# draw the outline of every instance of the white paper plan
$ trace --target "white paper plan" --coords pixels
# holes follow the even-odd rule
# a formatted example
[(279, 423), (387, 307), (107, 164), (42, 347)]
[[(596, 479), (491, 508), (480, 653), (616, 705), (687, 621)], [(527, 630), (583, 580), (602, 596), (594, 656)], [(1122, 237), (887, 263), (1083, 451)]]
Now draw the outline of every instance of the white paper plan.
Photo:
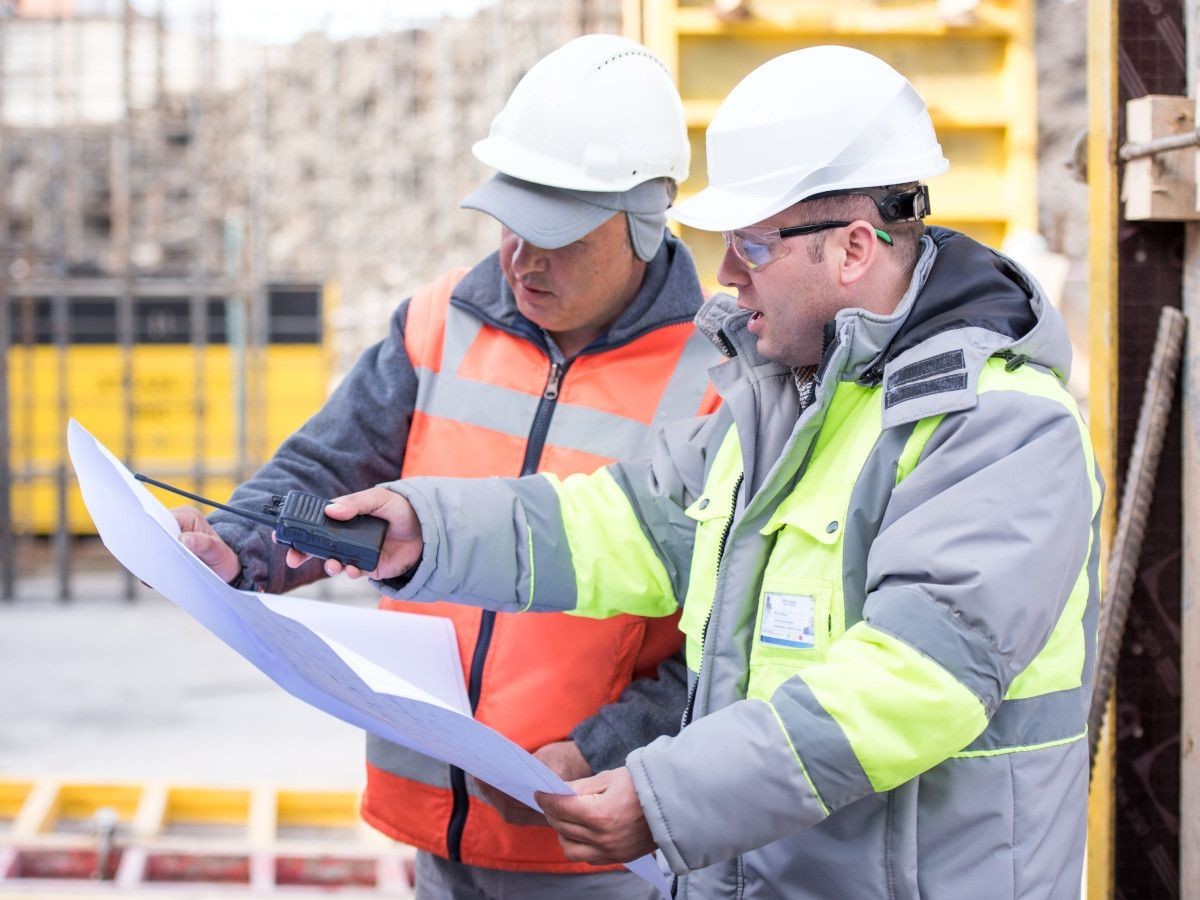
[[(292, 695), (355, 726), (458, 767), (535, 808), (533, 792), (571, 793), (565, 782), (525, 750), (471, 716), (452, 623), (436, 617), (366, 609), (237, 590), (226, 584), (178, 541), (179, 527), (166, 509), (102, 444), (73, 419), (68, 434), (69, 451), (87, 508), (107, 549), (135, 576), (179, 606)], [(648, 855), (628, 867), (666, 894), (670, 891), (657, 863)]]

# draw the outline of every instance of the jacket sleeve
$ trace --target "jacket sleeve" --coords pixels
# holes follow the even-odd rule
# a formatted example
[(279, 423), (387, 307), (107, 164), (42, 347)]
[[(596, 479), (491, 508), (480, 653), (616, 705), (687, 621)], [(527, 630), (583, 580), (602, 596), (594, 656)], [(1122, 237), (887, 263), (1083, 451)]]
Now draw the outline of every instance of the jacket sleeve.
[[(321, 409), (281, 445), (272, 458), (231, 496), (231, 504), (255, 510), (269, 503), (271, 497), (295, 489), (331, 498), (396, 478), (400, 471), (417, 391), (417, 378), (406, 351), (404, 333), (408, 304), (405, 300), (393, 315), (388, 337), (366, 350)], [(234, 586), (244, 589), (283, 592), (323, 577), (322, 561), (314, 560), (295, 570), (284, 565), (284, 549), (272, 541), (270, 530), (220, 510), (208, 517), (220, 535), (237, 552), (243, 568)]]
[(982, 393), (975, 410), (947, 415), (935, 430), (917, 466), (892, 492), (879, 532), (868, 550), (864, 618), (831, 643), (826, 655), (785, 680), (767, 700), (751, 699), (734, 703), (629, 756), (630, 769), (654, 836), (674, 871), (681, 873), (716, 863), (816, 824), (834, 811), (872, 793), (890, 790), (960, 752), (984, 731), (1001, 701), (1053, 637), (1070, 643), (1075, 687), (1086, 680), (1084, 644), (1096, 636), (1084, 632), (1083, 607), (1095, 593), (1090, 555), (1094, 554), (1101, 490), (1083, 423), (1064, 403), (1012, 391)]
[(701, 491), (707, 462), (729, 423), (723, 410), (713, 415), (672, 423), (659, 431), (652, 460), (614, 464), (589, 475), (574, 475), (561, 479), (545, 474), (516, 479), (413, 478), (388, 485), (411, 502), (423, 528), (424, 550), (420, 564), (405, 576), (378, 584), (381, 592), (400, 599), (426, 601), (444, 599), (506, 612), (547, 611), (602, 618), (624, 613), (653, 617), (673, 614), (685, 597), (694, 524), (683, 512)]
[(603, 706), (595, 714), (576, 725), (570, 735), (594, 772), (622, 767), (630, 752), (649, 743), (661, 735), (675, 735), (679, 731), (687, 699), (687, 672), (682, 651), (659, 664), (657, 678), (639, 678), (629, 684), (615, 703)]

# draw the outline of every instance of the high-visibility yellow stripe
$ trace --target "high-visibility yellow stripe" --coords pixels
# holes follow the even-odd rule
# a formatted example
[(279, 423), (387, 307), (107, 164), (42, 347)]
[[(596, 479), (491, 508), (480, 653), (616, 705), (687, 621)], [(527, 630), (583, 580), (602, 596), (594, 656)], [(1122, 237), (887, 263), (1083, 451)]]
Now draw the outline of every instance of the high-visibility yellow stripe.
[(823, 813), (829, 815), (829, 810), (816, 788), (795, 746), (782, 718), (770, 701), (766, 701), (801, 771), (804, 778)]
[(819, 703), (842, 729), (874, 790), (888, 791), (918, 775), (964, 747), (985, 730), (988, 720), (980, 699), (937, 663), (908, 645), (861, 622), (832, 645), (823, 664), (806, 669), (798, 675), (807, 683)]
[(577, 605), (567, 613), (593, 618), (605, 618), (624, 613), (652, 617), (674, 614), (678, 606), (668, 574), (651, 543), (647, 540), (626, 496), (606, 468), (589, 475), (573, 475), (561, 480), (551, 474), (544, 475), (556, 491), (576, 579)]
[(916, 466), (929, 440), (944, 418), (944, 414), (927, 417), (918, 421), (912, 431), (898, 460), (895, 482), (897, 485), (907, 477)]

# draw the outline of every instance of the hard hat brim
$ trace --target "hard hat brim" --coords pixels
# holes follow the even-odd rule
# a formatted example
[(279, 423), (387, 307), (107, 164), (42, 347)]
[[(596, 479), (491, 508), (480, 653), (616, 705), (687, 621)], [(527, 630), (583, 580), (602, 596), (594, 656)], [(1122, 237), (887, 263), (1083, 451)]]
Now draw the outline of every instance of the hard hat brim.
[(459, 207), (485, 212), (529, 243), (544, 249), (559, 249), (580, 239), (617, 214), (621, 210), (597, 205), (576, 198), (560, 189), (524, 181), (498, 173), (465, 198)]
[(694, 195), (678, 203), (666, 212), (668, 217), (688, 227), (703, 231), (722, 232), (748, 227), (758, 223), (790, 205), (789, 201), (774, 197), (767, 199), (756, 197), (747, 198), (744, 194), (726, 190), (710, 185)]
[[(552, 156), (517, 146), (506, 138), (492, 136), (473, 144), (473, 153), (478, 160), (500, 172), (522, 180), (564, 189), (599, 192), (625, 191), (645, 181), (660, 177), (667, 177), (680, 180), (680, 175), (668, 166), (648, 167), (618, 176), (609, 171), (593, 175), (583, 170), (582, 166), (568, 164)], [(686, 166), (681, 175), (686, 178)]]

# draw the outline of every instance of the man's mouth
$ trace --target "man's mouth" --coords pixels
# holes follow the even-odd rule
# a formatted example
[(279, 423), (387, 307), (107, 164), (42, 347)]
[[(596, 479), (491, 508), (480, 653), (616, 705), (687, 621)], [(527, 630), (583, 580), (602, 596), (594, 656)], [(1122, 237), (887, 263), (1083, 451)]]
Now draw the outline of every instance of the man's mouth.
[(755, 309), (742, 302), (740, 298), (736, 306), (740, 309), (752, 313), (748, 321), (751, 322), (756, 321), (762, 318), (762, 314), (761, 311)]

